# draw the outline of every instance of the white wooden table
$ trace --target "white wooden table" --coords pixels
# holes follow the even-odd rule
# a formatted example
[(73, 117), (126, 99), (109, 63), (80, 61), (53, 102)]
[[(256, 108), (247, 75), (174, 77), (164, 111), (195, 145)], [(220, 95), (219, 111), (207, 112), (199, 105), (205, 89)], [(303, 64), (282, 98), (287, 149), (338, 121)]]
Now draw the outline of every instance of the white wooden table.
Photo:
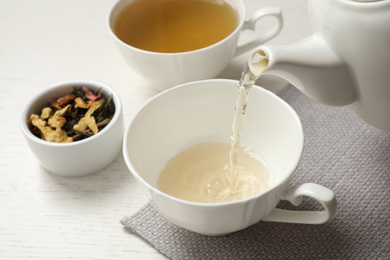
[[(123, 216), (135, 214), (148, 200), (126, 167), (121, 155), (107, 168), (95, 174), (78, 178), (62, 178), (51, 174), (41, 167), (29, 149), (21, 133), (19, 126), (19, 117), (22, 108), (32, 95), (54, 83), (61, 81), (75, 79), (88, 79), (108, 84), (120, 94), (124, 105), (124, 115), (126, 125), (140, 106), (157, 92), (150, 84), (132, 71), (121, 56), (108, 32), (107, 23), (108, 10), (113, 4), (115, 0), (0, 0), (0, 208), (0, 259), (165, 259), (162, 255), (140, 238), (127, 232), (119, 222)], [(285, 25), (281, 33), (272, 43), (289, 43), (310, 35), (311, 30), (307, 13), (306, 0), (245, 0), (249, 16), (256, 9), (271, 5), (280, 6), (284, 9)], [(220, 77), (238, 79), (249, 53), (234, 59)], [(252, 34), (243, 34), (243, 41)]]

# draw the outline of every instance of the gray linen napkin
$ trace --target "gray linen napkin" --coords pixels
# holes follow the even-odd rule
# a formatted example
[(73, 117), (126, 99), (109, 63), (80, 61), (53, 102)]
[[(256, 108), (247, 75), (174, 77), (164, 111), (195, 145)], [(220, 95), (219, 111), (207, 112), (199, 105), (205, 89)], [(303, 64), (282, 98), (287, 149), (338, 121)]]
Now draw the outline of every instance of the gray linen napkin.
[[(172, 259), (336, 259), (390, 259), (390, 134), (367, 125), (354, 114), (346, 108), (337, 108), (314, 103), (293, 87), (289, 86), (280, 92), (279, 96), (288, 102), (297, 112), (302, 120), (305, 137), (305, 147), (302, 159), (291, 183), (293, 187), (306, 182), (314, 182), (325, 186), (335, 191), (338, 202), (338, 209), (334, 218), (328, 223), (321, 225), (309, 225), (260, 222), (244, 230), (226, 236), (216, 237), (203, 236), (180, 228), (170, 223), (162, 217), (148, 204), (133, 216), (123, 218), (121, 222), (128, 230), (140, 236), (163, 254)], [(305, 199), (299, 209), (310, 210), (321, 209), (314, 200)], [(277, 207), (288, 209), (297, 209), (288, 202), (282, 201)]]

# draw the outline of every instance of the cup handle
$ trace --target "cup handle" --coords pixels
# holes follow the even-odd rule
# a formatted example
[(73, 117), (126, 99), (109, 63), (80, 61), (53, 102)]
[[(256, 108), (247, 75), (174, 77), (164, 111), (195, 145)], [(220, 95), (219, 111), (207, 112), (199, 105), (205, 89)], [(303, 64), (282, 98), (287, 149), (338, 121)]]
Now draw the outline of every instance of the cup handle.
[(269, 214), (262, 219), (263, 221), (280, 222), (289, 223), (312, 224), (321, 224), (326, 222), (332, 218), (336, 211), (337, 206), (337, 202), (333, 191), (327, 188), (317, 184), (311, 183), (305, 183), (300, 186), (294, 190), (290, 188), (282, 197), (282, 199), (290, 201), (293, 205), (297, 206), (301, 204), (303, 196), (307, 196), (312, 198), (316, 200), (321, 203), (324, 208), (324, 211), (296, 211), (279, 209), (275, 209)]
[(271, 39), (277, 35), (281, 31), (283, 24), (282, 10), (278, 7), (267, 7), (258, 10), (252, 15), (251, 19), (246, 21), (243, 25), (242, 30), (255, 30), (256, 25), (257, 21), (264, 17), (268, 16), (272, 16), (276, 18), (277, 22), (275, 26), (261, 36), (257, 38), (252, 40), (245, 44), (237, 47), (234, 56), (237, 56), (246, 52)]

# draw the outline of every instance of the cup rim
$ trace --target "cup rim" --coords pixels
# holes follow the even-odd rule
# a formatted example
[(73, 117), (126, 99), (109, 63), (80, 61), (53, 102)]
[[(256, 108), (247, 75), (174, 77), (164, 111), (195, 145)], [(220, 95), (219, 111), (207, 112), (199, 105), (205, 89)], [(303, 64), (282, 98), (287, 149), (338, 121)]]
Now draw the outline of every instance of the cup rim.
[[(24, 106), (20, 115), (20, 127), (25, 137), (34, 142), (42, 145), (54, 147), (66, 147), (79, 146), (85, 144), (83, 143), (91, 142), (98, 138), (110, 130), (119, 119), (121, 115), (122, 107), (122, 103), (119, 95), (111, 88), (105, 84), (94, 81), (88, 80), (68, 80), (53, 84), (34, 95)], [(40, 101), (43, 96), (50, 93), (57, 89), (69, 87), (70, 88), (75, 85), (80, 85), (93, 86), (97, 88), (97, 89), (101, 88), (109, 94), (112, 94), (115, 107), (115, 112), (113, 117), (111, 120), (101, 131), (94, 135), (84, 139), (68, 143), (59, 143), (43, 140), (32, 134), (28, 126), (27, 121), (30, 115), (28, 115), (31, 106)]]
[(136, 112), (126, 127), (123, 138), (122, 153), (126, 164), (131, 173), (144, 185), (149, 189), (162, 196), (182, 204), (200, 207), (222, 207), (239, 203), (246, 203), (273, 191), (285, 183), (289, 181), (300, 163), (304, 146), (304, 137), (302, 123), (296, 111), (285, 101), (272, 92), (257, 85), (252, 86), (275, 97), (290, 111), (296, 120), (301, 133), (302, 139), (300, 143), (300, 153), (295, 163), (288, 174), (270, 188), (255, 195), (237, 200), (222, 202), (211, 203), (197, 202), (181, 199), (165, 193), (161, 191), (157, 188), (150, 184), (141, 177), (133, 165), (128, 155), (127, 142), (131, 126), (140, 113), (151, 103), (158, 99), (166, 93), (177, 91), (188, 86), (207, 83), (208, 82), (219, 82), (234, 83), (238, 84), (239, 80), (223, 79), (209, 79), (203, 80), (189, 82), (175, 86), (157, 94), (144, 103)]
[[(147, 54), (156, 55), (167, 56), (184, 55), (188, 55), (208, 50), (222, 44), (227, 41), (240, 31), (241, 31), (246, 18), (247, 11), (245, 5), (242, 0), (233, 0), (239, 5), (237, 9), (241, 7), (242, 15), (239, 19), (239, 21), (234, 31), (233, 31), (227, 36), (221, 40), (211, 45), (202, 48), (184, 52), (175, 52), (171, 53), (159, 52), (150, 51), (138, 48), (128, 44), (119, 39), (112, 28), (111, 23), (112, 14), (114, 10), (123, 0), (119, 0), (113, 4), (110, 9), (108, 13), (106, 21), (107, 21), (108, 30), (110, 34), (114, 39), (118, 43), (125, 47), (133, 50), (139, 52)], [(240, 13), (239, 9), (237, 13)]]

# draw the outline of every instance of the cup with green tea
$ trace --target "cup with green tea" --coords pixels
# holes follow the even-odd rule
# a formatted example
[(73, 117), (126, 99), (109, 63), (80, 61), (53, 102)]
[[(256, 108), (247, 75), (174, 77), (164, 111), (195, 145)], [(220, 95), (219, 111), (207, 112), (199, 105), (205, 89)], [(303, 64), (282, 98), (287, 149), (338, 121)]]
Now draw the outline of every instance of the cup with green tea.
[[(164, 90), (175, 85), (191, 81), (212, 78), (218, 75), (228, 64), (232, 58), (252, 49), (276, 36), (281, 30), (283, 22), (280, 7), (265, 7), (254, 12), (250, 19), (246, 20), (246, 9), (243, 0), (119, 0), (112, 8), (109, 13), (108, 23), (109, 31), (125, 59), (133, 70), (151, 82), (156, 89)], [(268, 16), (275, 18), (276, 22), (272, 28), (244, 44), (238, 46), (238, 39), (243, 30), (255, 30), (258, 20)]]

